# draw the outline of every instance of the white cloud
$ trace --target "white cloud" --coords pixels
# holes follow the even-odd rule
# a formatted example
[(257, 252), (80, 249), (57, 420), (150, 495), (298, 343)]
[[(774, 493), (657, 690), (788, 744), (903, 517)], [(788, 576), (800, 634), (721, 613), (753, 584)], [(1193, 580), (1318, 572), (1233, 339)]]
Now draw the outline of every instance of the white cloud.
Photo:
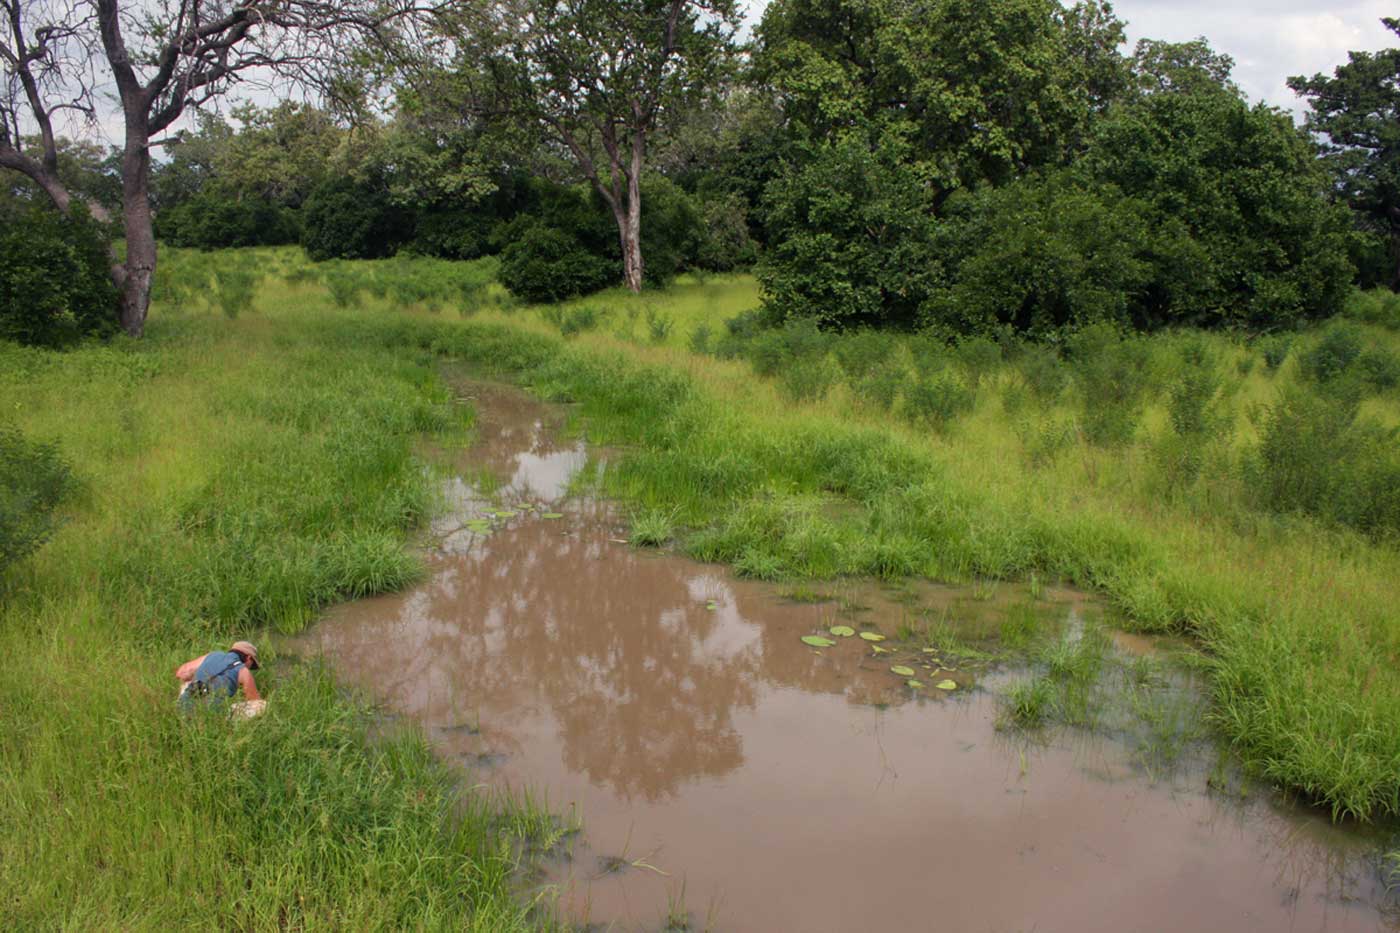
[(1347, 61), (1347, 52), (1355, 50), (1373, 51), (1399, 44), (1400, 40), (1383, 26), (1380, 17), (1397, 13), (1390, 4), (1376, 0), (1344, 0), (1320, 11), (1316, 3), (1299, 0), (1266, 3), (1261, 0), (1239, 0), (1226, 4), (1194, 0), (1167, 3), (1162, 0), (1122, 0), (1114, 6), (1119, 16), (1127, 21), (1131, 42), (1143, 37), (1181, 41), (1204, 35), (1216, 50), (1229, 54), (1236, 60), (1235, 79), (1252, 100), (1262, 100), (1301, 115), (1306, 106), (1285, 85), (1289, 75), (1327, 73)]

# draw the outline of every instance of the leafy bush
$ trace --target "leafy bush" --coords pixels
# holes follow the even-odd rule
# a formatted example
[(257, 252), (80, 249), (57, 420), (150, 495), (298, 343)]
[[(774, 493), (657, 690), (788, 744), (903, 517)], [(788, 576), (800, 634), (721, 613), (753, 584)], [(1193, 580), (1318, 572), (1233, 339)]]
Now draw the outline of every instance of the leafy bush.
[(235, 265), (226, 265), (217, 269), (214, 275), (215, 294), (219, 307), (228, 318), (235, 318), (241, 313), (251, 308), (258, 277), (251, 269)]
[(1373, 347), (1364, 351), (1357, 359), (1355, 365), (1360, 377), (1378, 391), (1390, 391), (1400, 386), (1400, 357), (1393, 351), (1380, 347)]
[(411, 219), (406, 212), (395, 206), (382, 186), (346, 177), (326, 181), (312, 192), (302, 209), (302, 243), (313, 262), (336, 258), (353, 259), (377, 258), (392, 255), (411, 235)]
[(1098, 185), (1110, 185), (1144, 205), (1152, 274), (1134, 312), (1135, 327), (1146, 328), (1177, 324), (1275, 329), (1330, 315), (1344, 302), (1354, 272), (1349, 256), (1350, 218), (1330, 197), (1332, 182), (1309, 139), (1288, 116), (1262, 104), (1252, 107), (1229, 89), (1198, 89), (1185, 93), (1153, 93), (1111, 111), (1098, 125), (1076, 170)]
[(711, 347), (711, 330), (708, 324), (702, 322), (695, 327), (688, 339), (688, 346), (692, 353), (701, 354), (709, 354)]
[(757, 259), (758, 249), (750, 234), (747, 204), (743, 196), (734, 191), (700, 200), (701, 233), (694, 257), (694, 264), (701, 269), (718, 272), (726, 272), (752, 265)]
[(1032, 346), (1024, 350), (1018, 362), (1021, 377), (1033, 395), (1043, 403), (1053, 402), (1062, 394), (1070, 380), (1070, 371), (1052, 347)]
[(1026, 176), (1002, 188), (986, 188), (973, 195), (952, 197), (937, 233), (937, 254), (949, 270), (948, 285), (936, 290), (920, 311), (924, 321), (953, 333), (994, 336), (1009, 329), (1042, 340), (1101, 320), (1125, 324), (1140, 316), (1139, 306), (1152, 278), (1148, 225), (1143, 204), (1121, 196), (1113, 186), (1102, 186), (1065, 172)]
[(71, 470), (52, 445), (28, 441), (16, 429), (0, 426), (0, 573), (38, 549), (57, 528), (55, 510), (77, 485)]
[(30, 345), (57, 347), (71, 344), (85, 336), (104, 336), (116, 331), (118, 296), (110, 278), (108, 246), (104, 233), (80, 205), (75, 205), (70, 218), (43, 207), (0, 211), (0, 338)]
[(621, 276), (617, 262), (592, 252), (572, 234), (535, 222), (517, 228), (519, 234), (504, 250), (501, 258), (500, 281), (513, 295), (530, 302), (553, 302), (593, 292), (617, 282)]
[(241, 196), (236, 192), (208, 188), (181, 204), (158, 213), (155, 224), (156, 235), (169, 245), (207, 250), (244, 247), (281, 245), (298, 242), (300, 234), (296, 212), (257, 196)]
[(931, 261), (932, 211), (927, 186), (911, 167), (872, 151), (856, 139), (821, 146), (806, 164), (772, 181), (765, 195), (769, 243), (757, 267), (767, 306), (778, 319), (808, 318), (829, 326), (912, 324), (935, 279), (935, 266)]
[(1348, 370), (1361, 354), (1365, 335), (1355, 325), (1345, 322), (1333, 322), (1322, 333), (1319, 342), (1299, 358), (1299, 367), (1304, 374), (1322, 383), (1330, 382)]
[(818, 401), (826, 397), (832, 385), (839, 376), (839, 370), (829, 357), (824, 356), (805, 356), (792, 359), (781, 371), (779, 385), (784, 395), (789, 399), (796, 402)]

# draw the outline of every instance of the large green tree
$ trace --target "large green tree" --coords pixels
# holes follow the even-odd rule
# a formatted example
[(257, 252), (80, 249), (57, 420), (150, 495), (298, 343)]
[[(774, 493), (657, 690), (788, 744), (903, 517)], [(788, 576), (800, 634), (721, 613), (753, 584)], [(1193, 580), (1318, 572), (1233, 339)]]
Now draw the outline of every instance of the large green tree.
[[(1296, 76), (1289, 78), (1289, 87), (1309, 101), (1310, 110), (1306, 118), (1307, 128), (1326, 140), (1325, 157), (1335, 171), (1341, 193), (1370, 228), (1388, 238), (1393, 266), (1391, 289), (1400, 290), (1400, 49), (1393, 48), (1375, 52), (1350, 52), (1348, 63), (1337, 67), (1332, 75)], [(1394, 33), (1400, 34), (1400, 19), (1386, 18), (1381, 21)]]
[(652, 138), (678, 114), (718, 87), (731, 61), (739, 14), (733, 0), (487, 0), (443, 10), (439, 21), (455, 53), (450, 70), (455, 82), (437, 78), (437, 105), (454, 106), (473, 116), (514, 127), (533, 125), (547, 144), (566, 154), (610, 210), (617, 228), (626, 286), (639, 292), (644, 282), (642, 183)]

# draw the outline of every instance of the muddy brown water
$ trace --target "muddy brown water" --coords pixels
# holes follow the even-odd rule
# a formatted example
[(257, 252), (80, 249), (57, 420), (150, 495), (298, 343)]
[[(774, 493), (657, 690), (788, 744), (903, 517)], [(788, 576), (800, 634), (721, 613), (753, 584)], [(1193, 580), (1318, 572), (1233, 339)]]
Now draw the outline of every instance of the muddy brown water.
[[(448, 514), (433, 525), (429, 580), (408, 592), (343, 605), (287, 649), (324, 653), (338, 673), (419, 722), (444, 757), (462, 764), (469, 780), (530, 793), (584, 827), (549, 864), (547, 881), (568, 920), (616, 929), (658, 929), (683, 914), (694, 929), (839, 931), (881, 929), (1041, 930), (1400, 930), (1375, 866), (1376, 841), (1267, 797), (1212, 796), (1199, 769), (1153, 781), (1114, 740), (1067, 732), (1034, 744), (995, 730), (997, 673), (975, 684), (965, 671), (919, 671), (919, 677), (959, 680), (957, 691), (910, 690), (860, 638), (815, 651), (799, 640), (838, 621), (838, 602), (795, 603), (775, 587), (737, 579), (723, 569), (627, 546), (624, 526), (603, 502), (565, 496), (570, 479), (589, 459), (584, 443), (561, 437), (559, 414), (511, 388), (473, 383), (462, 388), (478, 408), (479, 442), (464, 456), (463, 477), (497, 476), (491, 502), (466, 478), (450, 482)], [(974, 623), (1003, 611), (1006, 593), (923, 586), (891, 595), (871, 586), (845, 595), (865, 625), (891, 635), (912, 599)], [(1042, 610), (1074, 621), (1096, 610), (1091, 600), (1066, 590), (1038, 594)], [(506, 509), (487, 530), (467, 522)], [(1122, 650), (1149, 651), (1151, 643), (1127, 637)]]

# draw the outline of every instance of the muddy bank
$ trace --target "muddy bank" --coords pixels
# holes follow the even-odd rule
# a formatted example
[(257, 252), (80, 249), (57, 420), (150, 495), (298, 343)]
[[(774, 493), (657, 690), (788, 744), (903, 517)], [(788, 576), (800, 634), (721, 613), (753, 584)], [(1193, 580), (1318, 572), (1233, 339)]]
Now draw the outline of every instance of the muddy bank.
[[(1026, 604), (1072, 628), (1098, 612), (1092, 600), (1067, 591), (847, 588), (826, 601), (794, 602), (780, 588), (736, 579), (722, 569), (628, 547), (623, 526), (604, 504), (564, 494), (589, 451), (558, 433), (561, 415), (510, 389), (473, 383), (480, 439), (449, 486), (450, 512), (434, 525), (430, 580), (410, 592), (340, 606), (306, 636), (299, 647), (325, 653), (342, 676), (419, 721), (444, 754), (470, 770), (471, 779), (531, 792), (582, 818), (584, 831), (554, 863), (552, 877), (570, 918), (628, 929), (657, 929), (673, 914), (718, 930), (933, 928), (1073, 930), (1364, 930), (1396, 928), (1374, 866), (1375, 840), (1258, 796), (1215, 796), (1195, 769), (1150, 782), (1121, 744), (1069, 731), (1035, 743), (995, 730), (997, 677), (973, 674), (954, 656), (915, 669), (920, 682), (954, 680), (954, 690), (911, 689), (871, 641), (835, 636), (832, 648), (810, 649), (800, 638), (844, 623), (892, 638), (908, 614), (936, 612), (975, 633), (993, 628), (1008, 606)], [(1150, 648), (1129, 638), (1124, 650)]]

